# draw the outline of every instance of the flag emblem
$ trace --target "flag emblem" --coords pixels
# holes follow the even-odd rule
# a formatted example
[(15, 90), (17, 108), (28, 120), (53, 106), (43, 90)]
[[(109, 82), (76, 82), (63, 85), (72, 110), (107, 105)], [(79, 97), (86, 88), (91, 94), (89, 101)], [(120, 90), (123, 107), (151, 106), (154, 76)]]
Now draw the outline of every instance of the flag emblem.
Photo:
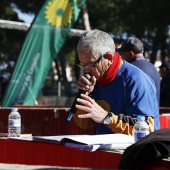
[(63, 27), (68, 27), (68, 25), (72, 23), (72, 19), (74, 19), (74, 15), (73, 17), (74, 12), (74, 8), (72, 2), (71, 2), (68, 0), (54, 0), (50, 2), (49, 2), (47, 6), (46, 5), (45, 16), (46, 20), (47, 18), (48, 23), (52, 25), (52, 26), (56, 26), (56, 28)]

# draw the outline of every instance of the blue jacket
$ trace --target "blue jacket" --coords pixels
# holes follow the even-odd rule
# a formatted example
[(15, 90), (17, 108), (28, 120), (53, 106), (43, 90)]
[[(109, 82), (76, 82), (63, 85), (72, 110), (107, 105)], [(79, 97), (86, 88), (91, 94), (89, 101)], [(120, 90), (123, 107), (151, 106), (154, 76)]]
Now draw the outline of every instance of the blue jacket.
[[(125, 61), (119, 69), (115, 78), (112, 82), (104, 86), (97, 85), (96, 83), (94, 92), (92, 96), (99, 105), (103, 107), (107, 111), (113, 113), (115, 117), (111, 117), (116, 120), (114, 124), (108, 127), (102, 124), (95, 123), (96, 134), (117, 133), (123, 133), (124, 127), (127, 126), (131, 126), (131, 130), (132, 129), (138, 115), (144, 115), (147, 121), (154, 130), (160, 129), (159, 116), (159, 108), (157, 100), (156, 89), (155, 85), (152, 79), (141, 70)], [(150, 123), (150, 120), (154, 120), (154, 122)]]

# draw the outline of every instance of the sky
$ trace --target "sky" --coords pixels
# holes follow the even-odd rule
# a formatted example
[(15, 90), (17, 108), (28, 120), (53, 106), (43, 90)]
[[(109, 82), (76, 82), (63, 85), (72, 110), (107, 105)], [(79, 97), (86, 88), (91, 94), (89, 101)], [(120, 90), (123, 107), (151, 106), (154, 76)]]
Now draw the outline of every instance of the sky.
[(15, 8), (14, 10), (18, 13), (18, 17), (22, 20), (27, 23), (32, 23), (33, 19), (34, 19), (35, 15), (31, 14), (23, 13), (19, 10)]
[(30, 14), (21, 12), (22, 11), (18, 9), (14, 3), (12, 3), (11, 6), (12, 6), (14, 11), (18, 13), (18, 17), (22, 20), (27, 23), (32, 23), (33, 20), (35, 16), (34, 14)]

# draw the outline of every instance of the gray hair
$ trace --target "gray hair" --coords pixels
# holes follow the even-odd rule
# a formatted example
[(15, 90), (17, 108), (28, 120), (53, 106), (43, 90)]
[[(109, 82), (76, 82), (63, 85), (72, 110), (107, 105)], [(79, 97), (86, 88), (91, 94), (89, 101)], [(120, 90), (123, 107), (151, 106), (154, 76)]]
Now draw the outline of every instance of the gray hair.
[(93, 57), (98, 58), (102, 55), (107, 54), (105, 53), (109, 52), (113, 55), (115, 51), (115, 45), (113, 40), (109, 34), (105, 32), (96, 29), (88, 31), (84, 34), (83, 35), (80, 39), (77, 46), (77, 50), (78, 52), (80, 51), (88, 54), (92, 56)]

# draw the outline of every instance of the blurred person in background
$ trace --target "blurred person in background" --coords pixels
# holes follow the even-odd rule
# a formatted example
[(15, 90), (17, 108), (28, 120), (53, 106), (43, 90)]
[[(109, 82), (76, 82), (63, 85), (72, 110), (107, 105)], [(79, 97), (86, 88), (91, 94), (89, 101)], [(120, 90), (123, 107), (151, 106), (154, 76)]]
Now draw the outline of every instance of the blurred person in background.
[(4, 96), (9, 82), (14, 68), (15, 62), (13, 61), (9, 61), (7, 64), (7, 65), (6, 69), (1, 72), (0, 79), (1, 89), (1, 93), (0, 102), (2, 102)]
[(116, 51), (119, 52), (122, 58), (123, 59), (140, 69), (144, 72), (151, 77), (154, 82), (156, 86), (157, 92), (157, 94), (158, 106), (160, 102), (160, 75), (155, 66), (144, 57), (144, 46), (142, 41), (137, 38), (133, 37), (129, 37), (127, 40), (123, 41), (120, 48), (117, 48)]
[(170, 107), (170, 62), (164, 62), (160, 67), (161, 84), (160, 89), (160, 106), (163, 107)]

